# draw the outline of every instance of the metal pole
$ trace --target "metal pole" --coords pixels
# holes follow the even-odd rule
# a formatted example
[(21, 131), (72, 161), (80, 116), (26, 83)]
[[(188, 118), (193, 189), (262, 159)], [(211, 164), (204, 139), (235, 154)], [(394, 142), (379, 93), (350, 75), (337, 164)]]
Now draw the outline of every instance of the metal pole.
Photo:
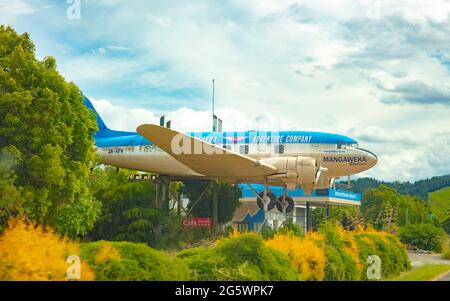
[(309, 232), (311, 230), (310, 227), (310, 206), (309, 202), (306, 202), (306, 232)]
[(215, 79), (212, 79), (213, 90), (212, 97), (212, 129), (213, 133), (215, 131), (214, 126), (214, 117), (215, 101)]
[(217, 181), (213, 181), (213, 193), (212, 208), (212, 212), (213, 226), (216, 233), (217, 233), (220, 228), (219, 225), (220, 227), (218, 220), (218, 212), (219, 186)]

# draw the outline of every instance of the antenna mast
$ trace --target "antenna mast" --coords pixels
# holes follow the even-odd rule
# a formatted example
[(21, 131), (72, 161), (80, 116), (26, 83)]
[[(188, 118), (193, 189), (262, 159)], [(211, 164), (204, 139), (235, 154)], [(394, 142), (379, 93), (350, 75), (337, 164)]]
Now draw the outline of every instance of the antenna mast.
[(214, 112), (215, 102), (215, 79), (212, 79), (212, 131), (214, 132), (216, 130), (215, 127), (215, 116)]

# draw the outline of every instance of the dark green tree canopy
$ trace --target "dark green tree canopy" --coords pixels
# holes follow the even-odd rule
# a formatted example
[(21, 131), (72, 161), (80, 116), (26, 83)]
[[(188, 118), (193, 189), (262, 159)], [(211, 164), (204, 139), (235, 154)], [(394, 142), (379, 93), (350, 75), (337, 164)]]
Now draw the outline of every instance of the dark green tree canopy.
[[(189, 200), (188, 209), (191, 210), (191, 214), (196, 217), (212, 217), (212, 206), (213, 190), (212, 185), (210, 185), (208, 181), (184, 181), (183, 191)], [(220, 223), (224, 223), (228, 222), (232, 219), (234, 212), (241, 204), (239, 200), (242, 196), (242, 192), (239, 186), (228, 184), (223, 182), (219, 182), (218, 221)], [(206, 188), (206, 191), (198, 203), (196, 205), (195, 203)]]
[(429, 208), (417, 197), (409, 195), (403, 195), (397, 192), (396, 190), (385, 185), (382, 185), (378, 188), (368, 188), (363, 195), (363, 200), (361, 204), (361, 211), (364, 217), (365, 222), (373, 224), (377, 229), (383, 229), (386, 225), (386, 219), (390, 219), (398, 226), (402, 226), (413, 223), (430, 222), (429, 215)]
[(87, 185), (87, 178), (89, 171), (89, 165), (95, 158), (92, 136), (96, 129), (95, 119), (89, 110), (84, 106), (80, 91), (74, 83), (67, 83), (56, 69), (56, 60), (52, 57), (47, 57), (40, 61), (35, 57), (35, 48), (27, 33), (19, 35), (10, 27), (0, 26), (0, 149), (14, 155), (16, 163), (13, 169), (16, 175), (15, 184), (27, 196), (22, 203), (16, 205), (23, 213), (41, 223), (53, 225), (59, 232), (74, 235), (83, 234), (92, 227), (99, 210), (99, 204), (93, 201)]

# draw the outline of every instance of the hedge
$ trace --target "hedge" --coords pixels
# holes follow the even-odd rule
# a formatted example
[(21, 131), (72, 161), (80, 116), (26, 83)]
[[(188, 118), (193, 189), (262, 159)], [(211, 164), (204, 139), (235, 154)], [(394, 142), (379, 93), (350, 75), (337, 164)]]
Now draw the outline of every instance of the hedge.
[(266, 244), (288, 256), (293, 264), (297, 269), (300, 279), (305, 280), (367, 280), (366, 272), (369, 267), (368, 258), (372, 255), (378, 255), (381, 260), (381, 276), (386, 277), (394, 276), (409, 268), (409, 263), (405, 247), (395, 236), (384, 232), (378, 232), (371, 229), (364, 230), (360, 228), (354, 231), (346, 231), (339, 224), (325, 223), (320, 226), (319, 232), (310, 232), (302, 238), (288, 234), (277, 234), (272, 238), (268, 240)]
[(247, 233), (231, 238), (223, 238), (218, 241), (214, 247), (188, 249), (180, 252), (177, 257), (183, 260), (189, 267), (193, 271), (195, 280), (299, 280), (298, 274), (288, 258), (280, 252), (266, 246), (261, 236), (254, 233)]
[(399, 233), (401, 241), (406, 244), (417, 247), (421, 249), (426, 250), (440, 252), (441, 250), (441, 246), (440, 242), (442, 238), (447, 234), (443, 229), (437, 227), (429, 223), (424, 224), (414, 224), (408, 225), (400, 229)]
[(177, 258), (160, 251), (155, 250), (144, 244), (138, 243), (97, 241), (99, 242), (87, 243), (81, 244), (81, 254), (83, 259), (87, 260), (90, 266), (95, 272), (96, 276), (96, 280), (118, 280), (122, 281), (139, 280), (191, 280), (191, 274), (188, 268), (184, 262)]

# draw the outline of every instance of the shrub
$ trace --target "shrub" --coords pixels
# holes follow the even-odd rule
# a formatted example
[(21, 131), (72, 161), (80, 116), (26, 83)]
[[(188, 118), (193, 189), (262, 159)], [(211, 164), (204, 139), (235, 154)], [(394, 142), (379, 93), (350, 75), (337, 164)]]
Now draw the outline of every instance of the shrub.
[(290, 232), (276, 234), (272, 239), (266, 241), (266, 245), (274, 249), (279, 251), (289, 257), (292, 263), (297, 270), (301, 280), (324, 280), (324, 272), (326, 259), (324, 250), (319, 247), (313, 238), (308, 235), (304, 238), (297, 236)]
[(348, 240), (350, 238), (342, 236), (346, 232), (339, 224), (325, 223), (319, 227), (319, 231), (324, 237), (324, 247), (327, 260), (326, 259), (325, 274), (325, 280), (358, 280), (361, 276), (358, 267), (359, 261), (359, 257), (352, 257), (349, 251), (350, 245), (352, 242)]
[(442, 229), (437, 227), (432, 224), (426, 223), (428, 224), (412, 224), (404, 227), (400, 229), (399, 233), (401, 241), (406, 244), (417, 247), (424, 250), (434, 251), (439, 252), (441, 251), (440, 240), (446, 233)]
[(450, 235), (450, 216), (449, 216), (442, 222), (442, 226), (446, 233)]
[[(7, 228), (0, 237), (0, 280), (67, 280), (66, 275), (69, 265), (66, 261), (67, 257), (71, 255), (79, 255), (79, 245), (65, 238), (61, 238), (50, 228), (45, 228), (41, 225), (37, 225), (31, 222), (27, 223), (22, 219), (10, 220)], [(95, 275), (85, 261), (81, 261), (81, 280), (93, 280)]]
[[(367, 271), (369, 264), (366, 260), (372, 255), (376, 255), (380, 257), (381, 263), (381, 273), (383, 277), (389, 277), (397, 275), (401, 272), (409, 268), (409, 263), (406, 249), (397, 238), (393, 235), (382, 232), (361, 232), (355, 235), (355, 239), (358, 245), (360, 259), (364, 266), (363, 271)], [(367, 280), (367, 276), (364, 272), (361, 278)]]
[(252, 233), (246, 233), (229, 238), (223, 238), (217, 241), (216, 246), (209, 248), (196, 248), (182, 251), (177, 255), (193, 270), (196, 280), (298, 280), (298, 274), (288, 258), (280, 252), (272, 249), (266, 246), (260, 235)]
[(89, 263), (97, 274), (97, 280), (119, 280), (123, 281), (138, 280), (190, 280), (190, 273), (188, 267), (179, 259), (160, 251), (155, 250), (142, 243), (97, 241), (99, 242), (87, 243), (81, 245), (82, 255)]
[(450, 259), (450, 238), (447, 234), (446, 236), (442, 237), (440, 244), (441, 244), (442, 252), (442, 256), (440, 256), (444, 259)]

